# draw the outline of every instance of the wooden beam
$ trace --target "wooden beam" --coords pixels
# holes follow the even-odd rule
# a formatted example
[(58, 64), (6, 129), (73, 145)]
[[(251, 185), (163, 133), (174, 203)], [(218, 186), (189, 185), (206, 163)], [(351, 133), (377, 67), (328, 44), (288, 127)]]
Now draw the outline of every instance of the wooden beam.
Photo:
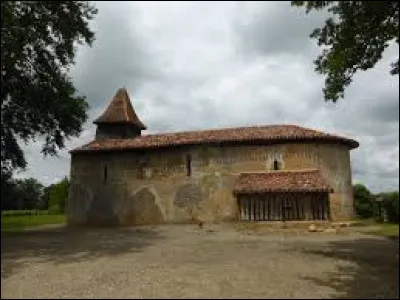
[(260, 219), (260, 201), (259, 196), (257, 196), (256, 201), (256, 220), (259, 221)]
[(245, 219), (247, 222), (248, 218), (248, 210), (249, 212), (248, 203), (248, 199), (247, 197), (245, 198), (244, 199), (245, 215)]
[(260, 218), (263, 222), (265, 218), (264, 217), (264, 201), (260, 195)]
[(244, 201), (243, 197), (240, 197), (238, 198), (239, 202), (240, 216), (240, 220), (244, 220)]
[(327, 206), (328, 220), (331, 220), (331, 216), (330, 205), (329, 193), (326, 193), (325, 195)]

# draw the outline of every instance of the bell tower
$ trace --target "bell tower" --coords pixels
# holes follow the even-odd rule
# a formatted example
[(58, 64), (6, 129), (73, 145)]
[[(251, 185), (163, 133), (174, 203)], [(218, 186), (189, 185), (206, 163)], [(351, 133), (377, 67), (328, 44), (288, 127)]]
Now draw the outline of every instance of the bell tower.
[(109, 139), (123, 139), (134, 138), (141, 135), (141, 131), (147, 129), (145, 125), (140, 121), (133, 108), (126, 88), (120, 88), (117, 92), (104, 112), (100, 117), (96, 119), (93, 123), (97, 125), (96, 135), (95, 140)]

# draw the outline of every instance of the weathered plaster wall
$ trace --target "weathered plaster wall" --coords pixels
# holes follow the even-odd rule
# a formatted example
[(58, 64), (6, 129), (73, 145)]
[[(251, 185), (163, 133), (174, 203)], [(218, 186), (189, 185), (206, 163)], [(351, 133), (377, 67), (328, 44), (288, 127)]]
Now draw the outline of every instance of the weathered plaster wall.
[[(352, 194), (349, 150), (346, 146), (334, 144), (283, 144), (264, 146), (233, 146), (227, 147), (201, 146), (172, 149), (150, 150), (142, 153), (128, 152), (73, 154), (71, 165), (71, 189), (69, 203), (69, 224), (80, 224), (117, 223), (127, 225), (190, 222), (197, 218), (207, 221), (223, 221), (236, 220), (238, 212), (237, 201), (232, 194), (234, 182), (239, 173), (243, 172), (272, 170), (274, 159), (279, 160), (282, 169), (293, 170), (297, 169), (318, 168), (334, 190), (330, 197), (332, 219), (346, 219), (352, 216)], [(190, 154), (192, 162), (192, 175), (188, 177), (186, 171), (186, 154)], [(105, 165), (107, 169), (107, 180), (105, 180)]]

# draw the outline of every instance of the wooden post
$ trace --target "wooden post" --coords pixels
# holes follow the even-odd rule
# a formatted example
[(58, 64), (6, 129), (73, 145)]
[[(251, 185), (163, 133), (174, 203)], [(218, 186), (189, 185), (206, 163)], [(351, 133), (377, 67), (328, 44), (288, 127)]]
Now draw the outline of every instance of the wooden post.
[(331, 217), (330, 204), (329, 193), (326, 193), (325, 196), (326, 201), (327, 205), (328, 220), (331, 221)]
[(250, 207), (249, 216), (249, 220), (253, 220), (254, 222), (254, 207), (253, 203), (254, 199), (251, 195), (249, 199)]
[(240, 222), (242, 218), (241, 217), (241, 206), (240, 204), (241, 202), (239, 197), (237, 197), (238, 214), (238, 218)]
[(244, 215), (243, 200), (242, 196), (238, 196), (238, 200), (239, 210), (240, 221), (243, 221), (244, 219)]
[(246, 197), (246, 204), (247, 210), (246, 215), (247, 213), (246, 220), (249, 221), (250, 221), (250, 198), (248, 197)]
[(310, 195), (311, 205), (312, 215), (312, 219), (315, 220), (315, 203), (314, 199), (315, 200), (312, 194)]
[(259, 221), (260, 219), (260, 201), (259, 196), (257, 196), (256, 201), (256, 220)]
[(256, 195), (254, 198), (254, 220), (257, 221), (258, 219), (258, 213), (257, 209), (258, 205), (258, 198)]

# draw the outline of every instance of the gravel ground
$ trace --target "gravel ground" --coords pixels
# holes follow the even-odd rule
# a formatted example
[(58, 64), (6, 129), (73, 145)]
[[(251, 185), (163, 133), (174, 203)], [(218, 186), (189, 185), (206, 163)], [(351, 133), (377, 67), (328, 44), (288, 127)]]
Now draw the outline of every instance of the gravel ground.
[(214, 225), (211, 231), (206, 229), (200, 230), (192, 225), (172, 225), (168, 226), (112, 229), (84, 229), (76, 230), (57, 228), (6, 235), (2, 236), (1, 298), (196, 298), (369, 298), (399, 298), (398, 278), (398, 243), (387, 239), (359, 234), (284, 234), (278, 231), (267, 234), (253, 234), (237, 231), (234, 225)]

